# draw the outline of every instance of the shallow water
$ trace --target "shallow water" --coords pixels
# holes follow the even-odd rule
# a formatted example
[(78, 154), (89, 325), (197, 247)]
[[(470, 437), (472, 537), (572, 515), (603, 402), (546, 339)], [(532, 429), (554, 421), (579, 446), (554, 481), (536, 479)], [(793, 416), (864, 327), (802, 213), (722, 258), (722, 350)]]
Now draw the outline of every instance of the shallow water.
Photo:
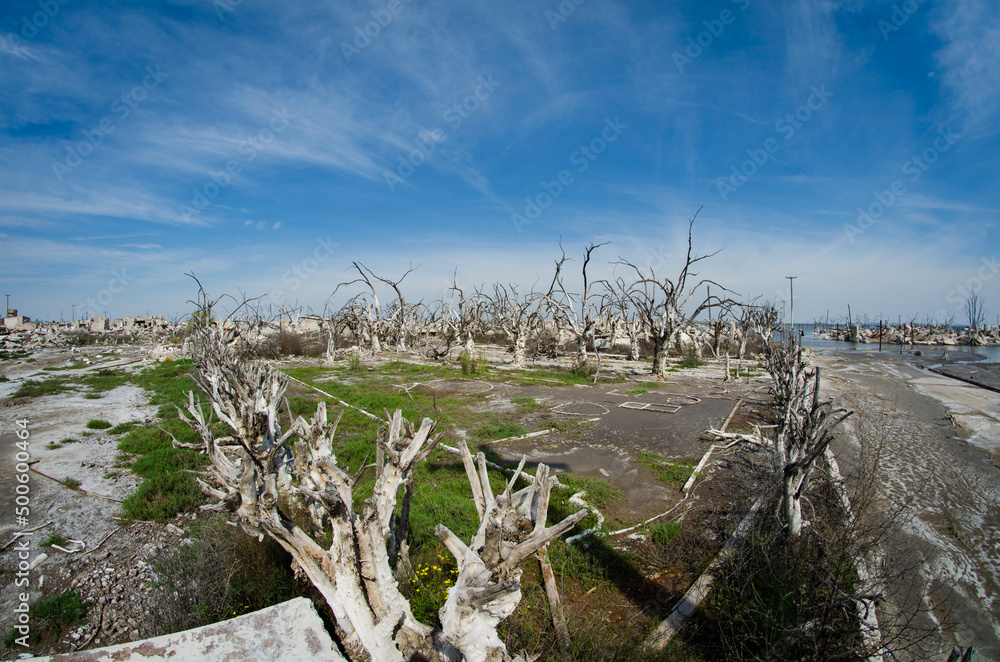
[[(911, 347), (905, 344), (902, 349), (904, 353), (915, 351), (921, 351), (924, 356), (935, 358), (948, 354), (963, 353), (973, 353), (981, 357), (975, 361), (1000, 362), (1000, 346), (980, 347), (932, 345), (918, 345)], [(799, 327), (803, 331), (802, 345), (817, 350), (863, 351), (867, 353), (878, 352), (879, 343), (855, 343), (836, 341), (814, 337), (812, 327)], [(900, 346), (884, 343), (881, 350), (886, 353), (899, 353)], [(948, 359), (959, 363), (970, 362), (964, 359)]]

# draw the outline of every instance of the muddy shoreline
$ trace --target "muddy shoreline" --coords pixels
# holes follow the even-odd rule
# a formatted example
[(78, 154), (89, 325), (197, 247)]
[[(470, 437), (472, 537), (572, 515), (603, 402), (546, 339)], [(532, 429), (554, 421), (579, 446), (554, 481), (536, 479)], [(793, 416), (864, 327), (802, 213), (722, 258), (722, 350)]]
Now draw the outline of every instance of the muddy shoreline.
[(814, 361), (823, 368), (826, 393), (856, 413), (850, 440), (834, 449), (838, 456), (849, 460), (856, 453), (859, 433), (874, 436), (865, 422), (877, 422), (883, 446), (881, 495), (889, 508), (909, 503), (906, 521), (893, 546), (919, 556), (919, 570), (909, 579), (919, 595), (930, 594), (940, 603), (926, 615), (927, 619), (954, 622), (935, 647), (943, 654), (953, 645), (975, 646), (978, 660), (1000, 659), (1000, 474), (995, 455), (1000, 445), (1000, 395), (928, 370), (924, 364), (928, 357), (830, 350), (814, 353)]

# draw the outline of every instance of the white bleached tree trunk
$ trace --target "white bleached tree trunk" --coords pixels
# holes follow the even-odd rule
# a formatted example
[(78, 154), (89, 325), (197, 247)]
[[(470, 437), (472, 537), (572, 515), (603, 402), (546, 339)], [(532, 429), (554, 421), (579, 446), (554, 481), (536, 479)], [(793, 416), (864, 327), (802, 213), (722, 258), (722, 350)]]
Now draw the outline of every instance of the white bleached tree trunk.
[[(468, 546), (440, 525), (436, 532), (457, 559), (459, 575), (440, 614), (442, 628), (438, 631), (414, 619), (409, 603), (400, 591), (393, 571), (405, 558), (414, 469), (438, 443), (434, 422), (426, 418), (417, 429), (396, 410), (379, 431), (374, 464), (357, 467), (353, 473), (338, 463), (333, 444), (338, 420), (331, 422), (322, 401), (309, 422), (300, 416), (283, 432), (277, 416), (289, 381), (269, 365), (242, 360), (215, 330), (205, 330), (195, 338), (196, 382), (209, 399), (208, 408), (192, 393), (180, 415), (202, 438), (197, 446), (210, 460), (208, 479), (198, 484), (218, 502), (205, 508), (227, 512), (248, 534), (270, 536), (285, 548), (331, 606), (346, 653), (353, 660), (511, 660), (495, 628), (520, 602), (520, 562), (565, 532), (585, 515), (584, 509), (551, 527), (546, 525), (548, 498), (553, 481), (542, 464), (529, 487), (512, 493), (516, 475), (501, 495), (492, 495), (482, 453), (477, 470), (464, 444), (463, 457), (481, 521), (479, 531)], [(376, 478), (372, 497), (356, 506), (353, 489), (367, 469), (374, 469)], [(232, 434), (218, 438), (213, 431), (214, 417), (229, 427)]]
[(853, 412), (842, 409), (834, 409), (831, 402), (819, 400), (820, 370), (806, 361), (804, 348), (785, 344), (765, 343), (764, 350), (766, 366), (772, 378), (772, 390), (779, 413), (775, 442), (780, 464), (783, 468), (783, 508), (790, 536), (799, 536), (804, 525), (801, 502), (817, 461), (832, 440), (832, 431)]

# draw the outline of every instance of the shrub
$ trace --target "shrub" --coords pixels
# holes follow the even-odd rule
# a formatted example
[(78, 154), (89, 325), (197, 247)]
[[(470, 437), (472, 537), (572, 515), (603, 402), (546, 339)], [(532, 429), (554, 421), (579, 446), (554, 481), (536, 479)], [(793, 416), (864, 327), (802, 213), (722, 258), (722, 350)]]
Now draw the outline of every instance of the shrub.
[(193, 544), (179, 547), (155, 564), (164, 599), (157, 601), (157, 613), (147, 614), (149, 628), (156, 634), (164, 634), (197, 627), (268, 607), (306, 593), (296, 587), (291, 567), (291, 557), (274, 541), (267, 537), (262, 543), (238, 528), (227, 525), (224, 517), (199, 518), (191, 524), (190, 536)]
[(682, 368), (693, 368), (701, 366), (703, 363), (692, 345), (686, 351), (678, 366)]
[(648, 530), (649, 539), (655, 544), (659, 546), (664, 547), (680, 535), (681, 531), (681, 525), (677, 522), (668, 522), (664, 523), (660, 522), (650, 526)]
[(352, 352), (348, 357), (348, 366), (349, 370), (354, 371), (360, 370), (361, 364), (361, 357), (359, 352)]
[(40, 599), (29, 608), (29, 616), (44, 621), (48, 627), (62, 628), (71, 625), (83, 617), (86, 612), (86, 604), (75, 591), (67, 591), (54, 596)]

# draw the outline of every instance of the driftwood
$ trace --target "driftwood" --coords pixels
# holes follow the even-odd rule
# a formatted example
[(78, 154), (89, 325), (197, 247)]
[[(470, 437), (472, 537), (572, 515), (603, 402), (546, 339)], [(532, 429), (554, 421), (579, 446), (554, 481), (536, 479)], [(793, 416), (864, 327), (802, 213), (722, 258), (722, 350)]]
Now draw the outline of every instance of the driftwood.
[[(332, 422), (322, 401), (309, 422), (300, 416), (284, 431), (277, 416), (288, 385), (287, 377), (268, 365), (245, 362), (210, 329), (197, 332), (193, 348), (197, 365), (196, 382), (209, 399), (208, 412), (193, 392), (179, 416), (198, 433), (210, 463), (210, 481), (198, 480), (203, 490), (218, 501), (203, 508), (228, 512), (248, 534), (273, 538), (283, 546), (332, 608), (344, 650), (352, 660), (399, 661), (412, 658), (479, 661), (511, 659), (495, 628), (520, 603), (520, 563), (571, 528), (587, 513), (584, 509), (549, 528), (546, 524), (550, 491), (555, 481), (543, 464), (528, 487), (512, 493), (522, 465), (500, 495), (492, 495), (483, 454), (474, 461), (464, 443), (459, 446), (480, 518), (479, 530), (468, 546), (440, 524), (435, 532), (458, 561), (458, 577), (440, 614), (440, 631), (417, 621), (397, 584), (395, 569), (407, 566), (406, 544), (414, 467), (425, 459), (441, 438), (434, 421), (425, 418), (417, 428), (398, 412), (388, 414), (378, 435), (375, 462), (357, 467), (353, 473), (336, 461), (333, 443), (339, 417)], [(367, 469), (375, 470), (373, 497), (356, 506), (353, 489)], [(232, 434), (216, 438), (214, 418), (228, 426)]]

